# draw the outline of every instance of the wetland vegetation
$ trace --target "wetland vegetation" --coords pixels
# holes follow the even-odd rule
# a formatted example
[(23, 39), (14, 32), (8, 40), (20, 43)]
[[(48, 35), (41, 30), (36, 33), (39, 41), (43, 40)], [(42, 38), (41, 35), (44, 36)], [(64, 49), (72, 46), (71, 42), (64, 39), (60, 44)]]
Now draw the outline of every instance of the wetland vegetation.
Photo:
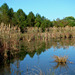
[[(54, 75), (65, 74), (63, 75), (69, 74), (71, 75), (75, 74), (74, 66), (75, 66), (75, 46), (75, 18), (71, 16), (67, 17), (66, 17), (62, 19), (57, 18), (56, 20), (51, 21), (43, 16), (39, 15), (41, 14), (36, 14), (36, 16), (31, 12), (27, 15), (22, 11), (24, 10), (20, 9), (16, 12), (15, 13), (11, 7), (10, 9), (6, 3), (0, 7), (0, 75), (35, 75)], [(55, 57), (55, 61), (54, 59)]]

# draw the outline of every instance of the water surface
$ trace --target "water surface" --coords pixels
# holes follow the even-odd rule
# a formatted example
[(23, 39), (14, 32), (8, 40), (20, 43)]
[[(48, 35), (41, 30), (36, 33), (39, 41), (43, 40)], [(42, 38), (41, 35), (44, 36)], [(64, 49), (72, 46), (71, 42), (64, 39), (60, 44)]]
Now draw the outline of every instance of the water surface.
[[(8, 60), (1, 63), (1, 60), (0, 63), (0, 75), (37, 75), (41, 74), (45, 75), (43, 74), (48, 75), (75, 75), (75, 40), (73, 39), (64, 39), (52, 40), (52, 39), (49, 41), (33, 41), (29, 43), (24, 41), (20, 41), (20, 45), (19, 49), (20, 49), (18, 53), (14, 52), (12, 53), (14, 53), (14, 57), (12, 59), (8, 59)], [(68, 62), (65, 64), (64, 65), (56, 63), (55, 61), (54, 63), (54, 59), (53, 57), (54, 55), (61, 56), (68, 56), (68, 60), (74, 63), (72, 64)]]

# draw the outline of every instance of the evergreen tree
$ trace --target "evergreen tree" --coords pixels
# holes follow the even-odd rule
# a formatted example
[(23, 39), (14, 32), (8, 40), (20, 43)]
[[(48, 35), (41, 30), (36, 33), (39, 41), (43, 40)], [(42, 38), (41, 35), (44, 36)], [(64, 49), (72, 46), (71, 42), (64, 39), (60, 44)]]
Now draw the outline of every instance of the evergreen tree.
[(5, 3), (1, 6), (0, 10), (0, 14), (2, 22), (6, 24), (9, 24), (9, 18), (8, 14), (9, 8), (7, 4)]
[(35, 18), (35, 17), (33, 13), (34, 12), (30, 12), (27, 17), (27, 26), (34, 27), (34, 26), (35, 22), (34, 24)]
[(10, 8), (8, 12), (9, 21), (10, 25), (13, 25), (13, 22), (12, 21), (14, 17), (14, 12), (12, 8)]

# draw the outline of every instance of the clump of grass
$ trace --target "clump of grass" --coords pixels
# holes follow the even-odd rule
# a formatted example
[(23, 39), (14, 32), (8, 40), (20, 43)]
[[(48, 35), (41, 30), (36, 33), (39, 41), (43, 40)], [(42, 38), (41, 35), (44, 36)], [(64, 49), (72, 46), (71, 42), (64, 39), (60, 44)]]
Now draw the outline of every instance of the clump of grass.
[(60, 57), (55, 55), (54, 57), (55, 61), (55, 62), (63, 64), (68, 62), (67, 61), (68, 57), (66, 56)]

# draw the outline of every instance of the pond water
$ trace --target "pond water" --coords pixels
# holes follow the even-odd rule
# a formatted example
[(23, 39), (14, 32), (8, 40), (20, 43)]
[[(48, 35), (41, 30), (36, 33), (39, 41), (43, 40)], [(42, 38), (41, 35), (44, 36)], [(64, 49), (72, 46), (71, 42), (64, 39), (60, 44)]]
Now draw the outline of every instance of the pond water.
[[(20, 49), (18, 53), (14, 52), (12, 53), (14, 53), (14, 57), (10, 59), (3, 63), (3, 62), (1, 63), (1, 60), (0, 62), (1, 64), (0, 65), (0, 75), (75, 75), (75, 40), (73, 39), (58, 39), (58, 40), (42, 41), (36, 41), (36, 42), (34, 41), (29, 43), (27, 42), (21, 41), (20, 44)], [(54, 55), (61, 56), (68, 56), (68, 60), (72, 62), (72, 63), (67, 62), (66, 64), (61, 64), (54, 62), (54, 58), (53, 57)]]

